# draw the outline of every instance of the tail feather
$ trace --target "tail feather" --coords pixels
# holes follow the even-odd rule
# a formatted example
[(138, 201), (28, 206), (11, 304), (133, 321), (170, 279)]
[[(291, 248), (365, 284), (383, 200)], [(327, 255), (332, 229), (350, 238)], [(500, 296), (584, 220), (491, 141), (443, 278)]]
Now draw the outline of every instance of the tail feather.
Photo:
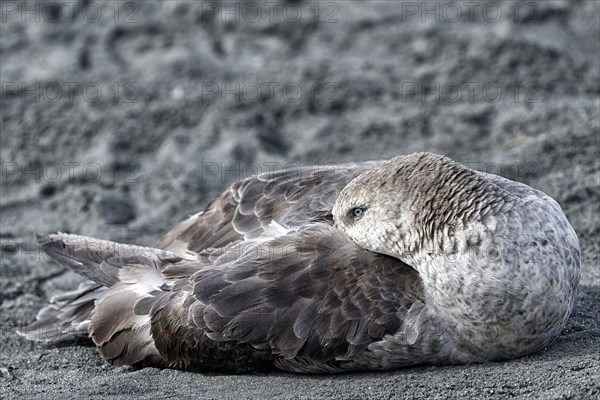
[(97, 307), (92, 316), (90, 327), (90, 336), (101, 354), (107, 361), (114, 365), (152, 365), (157, 366), (164, 365), (164, 360), (157, 349), (152, 332), (152, 311), (148, 309), (148, 313), (139, 313), (136, 309), (136, 305), (144, 301), (154, 304), (161, 299), (167, 298), (170, 293), (155, 289), (152, 293), (141, 294), (137, 291), (134, 284), (119, 284), (108, 290), (96, 303)]
[(99, 297), (106, 291), (106, 287), (92, 281), (85, 281), (80, 284), (78, 289), (55, 296), (50, 299), (50, 304), (40, 310), (36, 317), (36, 321), (26, 327), (17, 330), (17, 332), (29, 340), (40, 341), (54, 342), (79, 336), (87, 336), (89, 332), (90, 321), (95, 299)]
[[(88, 279), (79, 285), (79, 289), (54, 296), (50, 299), (50, 303), (39, 312), (34, 323), (16, 331), (30, 340), (53, 342), (78, 336), (90, 336), (101, 349), (110, 342), (112, 337), (138, 335), (137, 341), (139, 346), (147, 356), (154, 356), (149, 335), (149, 315), (137, 315), (134, 311), (135, 306), (140, 300), (148, 301), (149, 293), (160, 289), (165, 283), (160, 273), (160, 269), (170, 264), (180, 261), (181, 257), (174, 253), (159, 249), (122, 244), (83, 236), (59, 233), (48, 235), (39, 235), (38, 240), (43, 250), (55, 260)], [(126, 349), (135, 347), (130, 343), (121, 346), (121, 358), (130, 352)], [(118, 346), (112, 343), (112, 356), (118, 352)]]
[(180, 256), (172, 252), (159, 249), (118, 243), (77, 235), (59, 233), (48, 235), (38, 235), (38, 241), (44, 251), (56, 261), (66, 266), (73, 271), (105, 287), (110, 287), (119, 281), (119, 272), (124, 265), (138, 264), (155, 267), (160, 270), (163, 265), (181, 260)]

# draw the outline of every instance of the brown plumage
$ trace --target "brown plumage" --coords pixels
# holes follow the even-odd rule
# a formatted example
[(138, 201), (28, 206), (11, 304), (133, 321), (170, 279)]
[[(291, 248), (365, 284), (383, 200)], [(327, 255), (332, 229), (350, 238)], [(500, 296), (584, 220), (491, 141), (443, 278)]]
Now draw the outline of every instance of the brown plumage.
[[(346, 368), (368, 368), (355, 364), (352, 359), (367, 348), (369, 344), (397, 331), (414, 304), (422, 307), (422, 289), (418, 273), (398, 260), (361, 249), (332, 227), (331, 208), (340, 190), (352, 179), (377, 163), (295, 169), (265, 174), (237, 182), (202, 212), (179, 224), (152, 248), (135, 247), (73, 235), (59, 234), (38, 237), (43, 249), (58, 261), (90, 279), (77, 291), (53, 298), (50, 305), (41, 311), (36, 322), (20, 332), (32, 340), (58, 340), (73, 335), (90, 335), (103, 357), (115, 365), (161, 366), (201, 370), (224, 370), (238, 372), (279, 368), (303, 372), (337, 371)], [(272, 220), (281, 226), (271, 227)], [(84, 328), (77, 328), (84, 321)]]
[[(67, 234), (39, 236), (41, 247), (56, 260), (89, 279), (78, 290), (53, 297), (50, 305), (40, 311), (35, 322), (19, 332), (30, 340), (56, 341), (75, 335), (89, 335), (107, 361), (115, 365), (172, 367), (198, 371), (215, 370), (241, 372), (280, 369), (297, 372), (335, 372), (347, 370), (388, 369), (428, 363), (436, 364), (483, 361), (532, 353), (553, 340), (570, 311), (579, 265), (578, 243), (559, 207), (540, 192), (517, 183), (473, 171), (445, 158), (429, 154), (415, 154), (386, 161), (303, 168), (267, 173), (236, 182), (204, 210), (179, 224), (151, 248), (127, 245)], [(553, 247), (541, 254), (552, 262), (543, 262), (544, 269), (528, 265), (516, 270), (490, 262), (484, 265), (489, 275), (481, 275), (484, 244), (505, 236), (518, 224), (521, 233), (534, 226), (533, 239), (553, 244), (567, 243), (563, 254)], [(533, 278), (531, 288), (554, 282), (543, 301), (515, 292), (515, 287), (528, 287), (525, 278)], [(555, 213), (552, 224), (531, 211), (522, 217), (516, 205), (535, 204), (535, 208)], [(527, 323), (526, 340), (512, 329), (514, 323)], [(505, 332), (502, 344), (492, 342), (489, 335)], [(476, 260), (460, 257), (467, 247)], [(349, 214), (358, 207), (357, 218)], [(488, 301), (497, 306), (484, 308)]]

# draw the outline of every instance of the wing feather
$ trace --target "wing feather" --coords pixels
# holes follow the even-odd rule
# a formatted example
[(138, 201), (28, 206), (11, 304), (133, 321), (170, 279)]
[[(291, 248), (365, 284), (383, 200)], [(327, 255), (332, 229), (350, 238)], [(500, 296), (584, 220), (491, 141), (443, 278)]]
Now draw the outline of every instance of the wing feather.
[(285, 226), (301, 226), (311, 220), (327, 218), (337, 195), (352, 179), (369, 169), (377, 165), (379, 161), (373, 161), (325, 167), (321, 166), (294, 168), (266, 173), (233, 183), (230, 188), (208, 206), (206, 210), (191, 217), (177, 226), (160, 240), (155, 247), (180, 253), (185, 250), (200, 253), (209, 249), (219, 249), (236, 242), (260, 236), (272, 221), (276, 221)]
[[(409, 347), (423, 336), (420, 324), (424, 323), (422, 282), (417, 272), (399, 260), (362, 249), (333, 227), (331, 209), (338, 194), (352, 179), (378, 163), (343, 164), (334, 168), (312, 167), (272, 172), (236, 182), (204, 210), (183, 221), (157, 243), (154, 249), (142, 248), (136, 256), (108, 263), (107, 251), (83, 266), (85, 274), (101, 284), (83, 288), (80, 303), (76, 294), (66, 297), (70, 308), (62, 310), (69, 322), (87, 322), (77, 318), (77, 307), (85, 307), (90, 333), (103, 356), (114, 364), (151, 364), (200, 370), (257, 371), (276, 367), (299, 372), (331, 372), (360, 367), (371, 361), (355, 361), (375, 348), (386, 351), (385, 343), (391, 337)], [(92, 311), (91, 293), (100, 292)], [(53, 243), (47, 247), (60, 256), (59, 247)], [(58, 312), (48, 311), (48, 318), (57, 318)]]
[[(349, 358), (365, 350), (370, 344), (398, 331), (402, 323), (398, 316), (406, 314), (415, 301), (423, 296), (418, 274), (410, 267), (393, 258), (360, 249), (329, 224), (317, 223), (269, 240), (268, 245), (274, 254), (295, 253), (273, 259), (270, 253), (256, 252), (254, 247), (243, 241), (232, 247), (230, 252), (238, 254), (238, 259), (200, 269), (189, 279), (193, 301), (189, 308), (190, 320), (197, 327), (204, 329), (194, 340), (201, 345), (195, 350), (202, 354), (209, 344), (222, 346), (226, 343), (235, 343), (237, 359), (252, 358), (257, 349), (267, 350), (274, 359), (308, 358), (320, 363)], [(385, 286), (391, 287), (390, 281), (394, 281), (399, 289), (382, 295)], [(403, 293), (408, 281), (414, 281), (416, 290), (409, 293)], [(190, 360), (203, 358), (201, 354), (187, 354)], [(381, 278), (381, 270), (392, 270)], [(163, 355), (173, 351), (159, 348)], [(167, 318), (158, 314), (155, 318)]]

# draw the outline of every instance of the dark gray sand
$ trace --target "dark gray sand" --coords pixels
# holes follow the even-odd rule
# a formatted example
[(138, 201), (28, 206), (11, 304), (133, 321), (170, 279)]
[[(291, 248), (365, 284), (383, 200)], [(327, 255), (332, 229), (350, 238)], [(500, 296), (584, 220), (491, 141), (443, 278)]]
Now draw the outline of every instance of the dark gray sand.
[[(340, 1), (293, 3), (286, 6), (263, 2), (223, 6), (213, 2), (198, 4), (171, 1), (134, 3), (87, 2), (85, 8), (73, 3), (2, 2), (0, 41), (2, 96), (1, 141), (2, 175), (0, 221), (2, 253), (0, 284), (0, 398), (49, 398), (348, 399), (524, 397), (537, 398), (598, 398), (600, 394), (600, 192), (599, 188), (600, 88), (600, 6), (598, 1), (423, 3), (369, 2), (368, 6)], [(575, 309), (562, 335), (545, 351), (522, 359), (482, 365), (418, 368), (381, 373), (360, 373), (330, 376), (194, 374), (172, 370), (116, 368), (106, 365), (94, 349), (83, 340), (52, 346), (24, 341), (14, 330), (31, 321), (50, 295), (75, 286), (79, 278), (39, 254), (33, 234), (63, 231), (149, 246), (178, 221), (199, 210), (232, 181), (261, 170), (382, 158), (415, 151), (440, 152), (478, 169), (499, 174), (545, 191), (560, 203), (579, 236), (582, 250), (582, 279)]]

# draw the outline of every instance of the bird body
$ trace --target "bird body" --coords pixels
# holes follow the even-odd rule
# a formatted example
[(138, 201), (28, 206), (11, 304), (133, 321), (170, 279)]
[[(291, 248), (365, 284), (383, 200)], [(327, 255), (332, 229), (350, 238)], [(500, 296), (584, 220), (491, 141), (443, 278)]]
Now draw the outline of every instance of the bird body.
[(236, 372), (279, 370), (317, 373), (356, 370), (385, 370), (417, 365), (479, 362), (519, 357), (543, 349), (558, 336), (571, 311), (579, 278), (579, 241), (558, 204), (548, 196), (524, 184), (469, 169), (445, 157), (427, 153), (417, 153), (382, 161), (347, 164), (329, 168), (312, 167), (262, 174), (236, 182), (204, 210), (179, 224), (150, 249), (67, 234), (42, 235), (38, 239), (47, 254), (88, 279), (77, 290), (53, 297), (50, 305), (39, 312), (36, 322), (20, 331), (27, 339), (53, 341), (76, 335), (89, 335), (105, 359), (115, 365), (156, 366), (205, 371), (222, 370)]

